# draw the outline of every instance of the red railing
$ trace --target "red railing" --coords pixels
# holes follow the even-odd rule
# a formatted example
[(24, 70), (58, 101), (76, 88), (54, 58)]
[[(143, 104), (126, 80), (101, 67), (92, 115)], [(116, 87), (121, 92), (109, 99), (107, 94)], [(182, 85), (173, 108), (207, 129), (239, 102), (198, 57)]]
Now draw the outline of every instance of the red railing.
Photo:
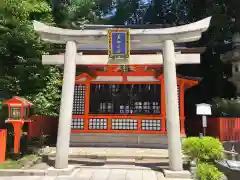
[(224, 117), (220, 117), (216, 118), (209, 118), (208, 121), (207, 134), (218, 138), (222, 141), (231, 141), (240, 140), (240, 118)]
[[(94, 133), (130, 133), (153, 134), (165, 134), (167, 133), (166, 128), (166, 118), (159, 115), (90, 115), (86, 117), (87, 116), (81, 115), (73, 115), (72, 118), (72, 123), (71, 132), (75, 133), (79, 132)], [(181, 132), (183, 135), (185, 134), (184, 127), (181, 123)], [(180, 123), (183, 122), (184, 118), (183, 116), (180, 121)]]
[(6, 153), (6, 144), (7, 134), (7, 130), (3, 129), (0, 129), (0, 163), (4, 162), (5, 161)]
[(81, 132), (102, 133), (133, 133), (154, 134), (162, 134), (166, 132), (165, 129), (165, 119), (164, 119), (159, 116), (155, 116), (151, 115), (147, 116), (146, 115), (142, 116), (134, 115), (89, 115), (87, 118), (83, 116), (85, 115), (73, 115), (72, 118), (73, 118), (72, 123), (72, 132)]

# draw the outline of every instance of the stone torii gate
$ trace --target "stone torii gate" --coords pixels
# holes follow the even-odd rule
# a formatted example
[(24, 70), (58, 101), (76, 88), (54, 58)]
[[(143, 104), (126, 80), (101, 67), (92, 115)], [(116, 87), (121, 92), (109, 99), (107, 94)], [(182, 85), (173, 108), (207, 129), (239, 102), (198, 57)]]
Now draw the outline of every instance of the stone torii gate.
[[(143, 49), (147, 47), (155, 48), (159, 48), (159, 54), (153, 55), (132, 55), (127, 63), (128, 65), (147, 64), (164, 65), (165, 98), (166, 100), (166, 112), (167, 126), (168, 140), (169, 160), (170, 170), (175, 171), (183, 171), (182, 162), (179, 116), (177, 88), (176, 73), (176, 63), (181, 64), (185, 64), (200, 63), (200, 54), (181, 54), (181, 52), (175, 52), (174, 43), (182, 43), (195, 41), (200, 39), (202, 33), (208, 29), (210, 23), (211, 17), (207, 18), (194, 23), (176, 27), (156, 29), (130, 29), (131, 41), (131, 49)], [(100, 65), (108, 64), (108, 60), (106, 55), (101, 55), (97, 56), (77, 54), (77, 46), (81, 47), (85, 47), (91, 44), (100, 44), (107, 50), (107, 44), (108, 40), (107, 34), (107, 30), (86, 30), (88, 29), (78, 30), (64, 29), (48, 26), (34, 20), (34, 28), (40, 35), (43, 40), (48, 42), (60, 44), (66, 44), (65, 55), (43, 55), (42, 60), (43, 64), (64, 64), (64, 69), (61, 104), (60, 109), (57, 144), (55, 168), (62, 169), (68, 167), (68, 158), (72, 112), (75, 78), (76, 68), (76, 64), (89, 65)]]

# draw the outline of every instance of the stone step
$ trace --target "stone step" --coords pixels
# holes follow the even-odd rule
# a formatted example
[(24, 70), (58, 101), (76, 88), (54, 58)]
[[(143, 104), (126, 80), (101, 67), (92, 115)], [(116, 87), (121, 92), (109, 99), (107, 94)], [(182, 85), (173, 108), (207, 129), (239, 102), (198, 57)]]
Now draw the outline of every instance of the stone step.
[[(103, 159), (112, 158), (133, 159), (168, 159), (168, 150), (166, 149), (161, 149), (141, 148), (117, 148), (119, 147), (111, 148), (106, 147), (102, 148), (84, 147), (79, 148), (75, 147), (77, 148), (70, 148), (69, 151), (69, 158), (82, 158)], [(47, 147), (49, 148), (45, 148), (44, 153), (45, 155), (49, 155), (50, 157), (54, 157), (56, 154), (56, 148), (52, 147)]]
[[(113, 165), (127, 165), (134, 166), (151, 167), (155, 167), (164, 168), (169, 166), (168, 163), (168, 159), (156, 160), (150, 159), (138, 160), (131, 158), (124, 159), (122, 158), (114, 158), (100, 159), (82, 158), (69, 158), (69, 163), (72, 164), (76, 164), (82, 166), (94, 166)], [(55, 157), (49, 157), (49, 161), (54, 161), (55, 159)]]
[[(164, 152), (162, 153), (154, 153), (156, 154), (149, 152), (142, 153), (130, 152), (121, 152), (121, 150), (117, 151), (119, 152), (83, 152), (82, 153), (76, 152), (69, 152), (69, 158), (79, 158), (98, 159), (106, 159), (110, 158), (115, 159), (133, 159), (140, 160), (149, 159), (158, 160), (169, 159), (168, 154)], [(56, 152), (54, 151), (50, 153), (45, 154), (50, 157), (54, 157), (56, 156)], [(185, 158), (184, 155), (183, 158)], [(97, 149), (95, 150), (97, 151)]]
[[(69, 164), (81, 165), (86, 166), (84, 165), (91, 166), (101, 166), (105, 164), (106, 162), (106, 160), (104, 159), (96, 159), (80, 158), (69, 158)], [(48, 160), (50, 162), (52, 161), (53, 162), (55, 161), (55, 157), (49, 157)]]
[(169, 160), (167, 159), (156, 160), (152, 159), (144, 159), (142, 160), (137, 160), (135, 161), (135, 165), (143, 166), (147, 165), (145, 166), (168, 166), (169, 162)]
[[(139, 160), (148, 159), (159, 160), (168, 159), (168, 156), (164, 155), (161, 156), (157, 155), (126, 155), (118, 154), (120, 155), (116, 154), (102, 155), (89, 154), (85, 155), (81, 154), (69, 154), (69, 158), (79, 158), (96, 159), (110, 159), (108, 158), (113, 159), (134, 159)], [(55, 157), (55, 154), (48, 154), (49, 157)]]
[(120, 165), (118, 164), (131, 165), (135, 165), (135, 159), (127, 158), (128, 159), (118, 158), (107, 158), (105, 162), (105, 164), (115, 164)]

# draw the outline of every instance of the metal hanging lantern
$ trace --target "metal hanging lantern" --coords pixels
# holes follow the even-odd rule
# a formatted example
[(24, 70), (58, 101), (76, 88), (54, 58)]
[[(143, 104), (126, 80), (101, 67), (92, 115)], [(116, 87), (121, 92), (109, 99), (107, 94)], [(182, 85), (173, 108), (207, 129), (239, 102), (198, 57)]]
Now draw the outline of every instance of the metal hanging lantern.
[(129, 69), (128, 65), (121, 65), (120, 67), (120, 71), (123, 73), (128, 73), (128, 67)]

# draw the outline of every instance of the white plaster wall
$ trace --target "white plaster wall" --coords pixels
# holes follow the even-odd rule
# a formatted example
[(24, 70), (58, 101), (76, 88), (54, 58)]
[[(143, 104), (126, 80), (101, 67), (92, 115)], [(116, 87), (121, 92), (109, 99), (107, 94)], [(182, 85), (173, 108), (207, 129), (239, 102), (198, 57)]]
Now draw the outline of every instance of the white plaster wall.
[(104, 81), (109, 82), (113, 81), (111, 82), (119, 82), (123, 81), (123, 77), (121, 76), (97, 76), (96, 79), (93, 80), (93, 82)]
[(127, 81), (138, 82), (153, 82), (160, 81), (156, 79), (152, 76), (127, 76)]

